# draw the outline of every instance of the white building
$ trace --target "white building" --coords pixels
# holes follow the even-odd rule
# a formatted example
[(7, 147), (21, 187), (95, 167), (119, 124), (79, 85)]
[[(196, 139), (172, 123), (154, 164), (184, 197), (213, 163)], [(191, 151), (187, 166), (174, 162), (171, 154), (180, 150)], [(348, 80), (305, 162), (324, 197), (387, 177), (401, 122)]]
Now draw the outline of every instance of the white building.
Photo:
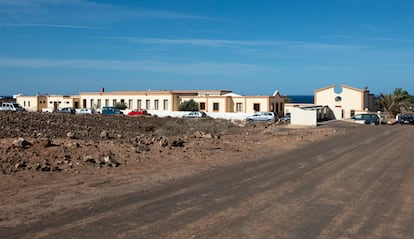
[(361, 112), (375, 112), (379, 109), (374, 94), (371, 94), (367, 88), (363, 89), (359, 89), (348, 86), (342, 84), (340, 87), (336, 87), (336, 85), (333, 85), (320, 89), (314, 91), (314, 104), (317, 106), (328, 106), (333, 112), (336, 119), (342, 119), (351, 117), (355, 114)]

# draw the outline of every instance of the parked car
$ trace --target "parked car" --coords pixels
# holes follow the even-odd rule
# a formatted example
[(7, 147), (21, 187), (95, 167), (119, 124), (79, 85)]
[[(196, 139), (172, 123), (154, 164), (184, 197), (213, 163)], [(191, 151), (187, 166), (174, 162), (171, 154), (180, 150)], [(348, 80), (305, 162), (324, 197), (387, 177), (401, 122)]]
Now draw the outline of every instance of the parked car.
[(357, 114), (350, 118), (356, 123), (365, 124), (373, 124), (377, 125), (380, 123), (380, 119), (377, 114), (373, 113), (359, 113), (361, 114)]
[(246, 117), (246, 121), (259, 121), (274, 122), (276, 121), (276, 117), (274, 113), (275, 112), (257, 112), (250, 116)]
[(402, 124), (414, 124), (414, 115), (412, 114), (403, 114), (405, 115), (401, 115), (399, 119), (399, 123)]
[(281, 122), (287, 122), (285, 123), (290, 122), (291, 118), (291, 115), (289, 114), (286, 115), (278, 120)]
[(59, 113), (65, 113), (74, 114), (76, 113), (75, 109), (74, 109), (71, 107), (65, 107), (58, 110)]
[(135, 109), (131, 111), (128, 114), (128, 116), (150, 116), (151, 114), (146, 111), (148, 110), (139, 109)]
[(123, 114), (123, 112), (119, 111), (121, 110), (115, 108), (111, 106), (104, 106), (103, 108), (102, 106), (101, 114), (106, 115), (114, 115)]
[(25, 109), (18, 104), (17, 103), (7, 102), (3, 102), (0, 109), (4, 111), (25, 111)]
[(207, 117), (207, 114), (205, 112), (199, 111), (193, 111), (188, 113), (184, 115), (183, 114), (183, 118), (202, 118)]
[(94, 114), (95, 112), (95, 110), (94, 109), (84, 108), (76, 112), (76, 114), (82, 115), (83, 114)]

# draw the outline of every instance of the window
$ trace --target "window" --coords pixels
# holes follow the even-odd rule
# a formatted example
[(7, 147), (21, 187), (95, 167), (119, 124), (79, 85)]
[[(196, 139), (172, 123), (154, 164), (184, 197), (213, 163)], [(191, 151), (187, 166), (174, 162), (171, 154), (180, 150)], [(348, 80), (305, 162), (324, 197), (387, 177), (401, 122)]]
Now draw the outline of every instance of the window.
[(159, 100), (157, 99), (155, 100), (154, 101), (154, 109), (157, 110), (159, 109)]
[(100, 108), (101, 106), (101, 99), (99, 99), (97, 100), (97, 104), (96, 108)]
[(142, 108), (142, 104), (141, 99), (138, 99), (137, 102), (137, 108), (140, 109)]
[(163, 110), (168, 110), (168, 100), (165, 99), (163, 102)]
[(128, 106), (131, 110), (133, 107), (133, 100), (131, 99), (129, 99), (129, 103)]
[(109, 99), (105, 99), (105, 106), (109, 106)]
[(28, 107), (30, 107), (30, 101), (28, 101)]
[(117, 102), (116, 99), (113, 99), (113, 105), (111, 106), (115, 106)]
[(241, 112), (239, 111), (243, 111), (243, 104), (241, 103), (236, 103), (236, 111)]
[(150, 108), (150, 100), (146, 100), (146, 109), (149, 110)]
[(94, 108), (94, 99), (90, 99), (90, 108)]
[(219, 111), (219, 103), (213, 103), (213, 111)]
[(256, 112), (260, 112), (260, 104), (258, 103), (254, 103), (253, 106), (253, 110)]
[(205, 108), (205, 102), (200, 102), (199, 105), (199, 109), (201, 110), (205, 110), (206, 106)]
[(26, 102), (25, 100), (23, 106), (26, 107)]

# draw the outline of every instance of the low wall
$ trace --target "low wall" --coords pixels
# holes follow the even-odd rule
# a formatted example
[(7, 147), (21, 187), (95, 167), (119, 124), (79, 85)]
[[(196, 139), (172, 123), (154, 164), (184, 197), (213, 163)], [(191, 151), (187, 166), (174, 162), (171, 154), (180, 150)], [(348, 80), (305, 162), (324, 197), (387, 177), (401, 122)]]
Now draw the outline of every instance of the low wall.
[(295, 125), (312, 126), (317, 126), (317, 111), (315, 110), (309, 110), (298, 108), (293, 108), (291, 112), (291, 125)]
[[(209, 117), (230, 120), (245, 120), (246, 117), (252, 114), (242, 113), (226, 113), (210, 112), (206, 112), (206, 113)], [(152, 110), (147, 112), (150, 113), (159, 117), (181, 117), (186, 114), (190, 112), (191, 111), (158, 111)]]

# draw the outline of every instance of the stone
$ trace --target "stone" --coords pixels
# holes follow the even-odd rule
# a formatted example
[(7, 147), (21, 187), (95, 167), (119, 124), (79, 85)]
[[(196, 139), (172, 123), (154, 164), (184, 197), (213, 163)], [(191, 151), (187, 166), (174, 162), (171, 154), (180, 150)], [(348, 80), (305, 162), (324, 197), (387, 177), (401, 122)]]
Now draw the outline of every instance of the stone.
[(97, 163), (95, 157), (91, 155), (88, 155), (84, 157), (83, 161), (85, 162), (92, 163), (96, 164)]
[(135, 147), (134, 146), (130, 147), (130, 152), (133, 153), (137, 153), (138, 151), (139, 150)]
[(161, 147), (167, 147), (169, 144), (168, 140), (164, 138), (159, 141)]
[(25, 164), (27, 163), (23, 161), (15, 164), (15, 169), (21, 168), (25, 168), (27, 165)]
[(74, 139), (76, 137), (75, 133), (71, 132), (68, 132), (66, 136), (71, 139)]
[(105, 164), (107, 164), (109, 166), (116, 167), (120, 165), (120, 162), (113, 157), (115, 156), (110, 155), (106, 155), (105, 157), (104, 155), (104, 160)]
[(173, 143), (172, 141), (171, 146), (176, 147), (184, 147), (185, 142), (180, 138), (178, 139), (173, 140)]
[(53, 146), (52, 141), (50, 139), (46, 139), (41, 143), (43, 143), (43, 147), (45, 148)]
[(201, 137), (207, 139), (211, 139), (214, 137), (209, 133), (205, 134)]
[(20, 138), (16, 139), (13, 143), (16, 147), (23, 148), (27, 148), (25, 147), (30, 146), (30, 144), (26, 139), (22, 138)]
[(108, 137), (109, 133), (105, 130), (100, 133), (100, 138), (104, 139), (108, 139)]
[(142, 143), (138, 146), (140, 151), (142, 151), (146, 152), (150, 151), (150, 150), (147, 144), (144, 144)]

